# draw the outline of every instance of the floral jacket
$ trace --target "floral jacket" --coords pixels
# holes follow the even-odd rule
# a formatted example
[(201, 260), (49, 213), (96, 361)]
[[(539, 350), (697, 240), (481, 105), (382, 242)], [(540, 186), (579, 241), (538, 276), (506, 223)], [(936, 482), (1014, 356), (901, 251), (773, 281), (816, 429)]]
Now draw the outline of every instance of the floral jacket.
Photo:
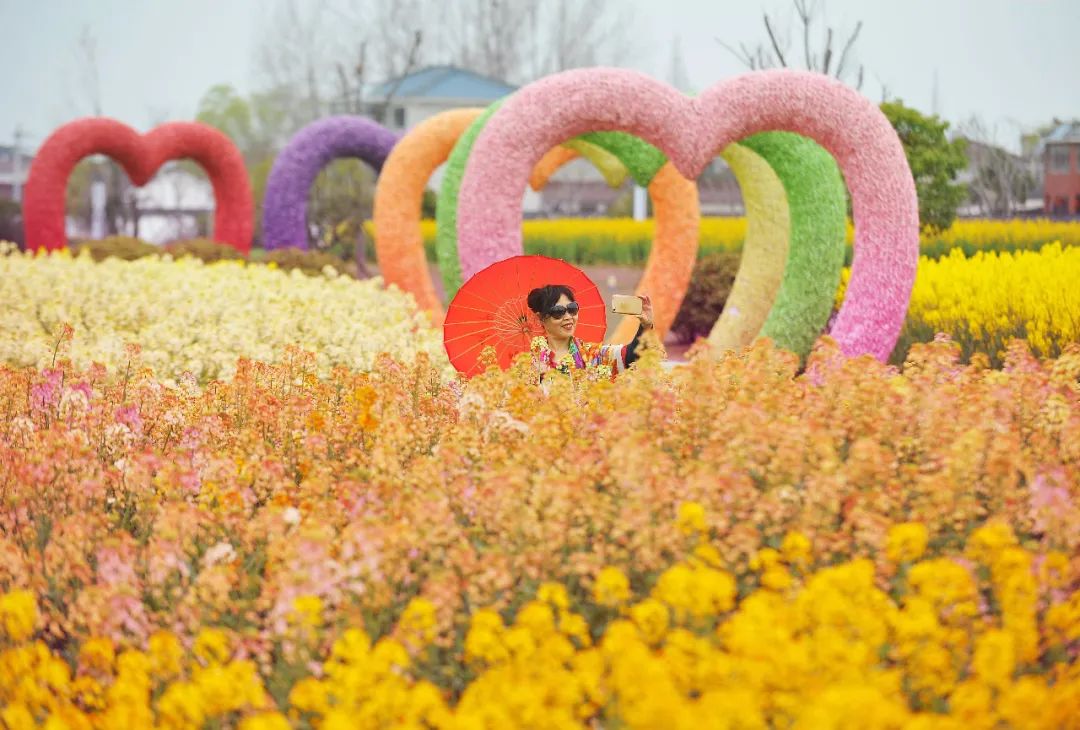
[(569, 376), (572, 370), (586, 370), (586, 377), (612, 379), (626, 370), (628, 366), (638, 359), (636, 351), (644, 328), (639, 327), (638, 331), (631, 343), (622, 345), (614, 344), (606, 345), (583, 342), (576, 338), (571, 339), (568, 353), (557, 359), (545, 336), (534, 337), (531, 344), (531, 352), (541, 380), (546, 372), (555, 371)]

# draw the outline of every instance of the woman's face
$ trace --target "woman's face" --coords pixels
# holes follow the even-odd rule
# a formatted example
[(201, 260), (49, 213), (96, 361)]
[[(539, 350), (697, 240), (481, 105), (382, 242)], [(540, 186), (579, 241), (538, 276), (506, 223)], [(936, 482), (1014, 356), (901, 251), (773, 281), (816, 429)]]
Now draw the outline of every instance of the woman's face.
[[(556, 339), (566, 339), (572, 337), (578, 321), (578, 315), (567, 312), (559, 318), (545, 315), (541, 319), (546, 335)], [(564, 294), (560, 296), (556, 305), (564, 308), (572, 301)]]

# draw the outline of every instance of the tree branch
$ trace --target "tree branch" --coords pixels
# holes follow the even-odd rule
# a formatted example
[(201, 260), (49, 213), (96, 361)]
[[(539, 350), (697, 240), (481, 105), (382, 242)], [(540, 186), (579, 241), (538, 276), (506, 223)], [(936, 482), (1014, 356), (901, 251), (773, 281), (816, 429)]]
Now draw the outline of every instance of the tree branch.
[(764, 24), (773, 49), (776, 54), (781, 67), (787, 67), (787, 63), (781, 50), (778, 41), (771, 24), (767, 13), (763, 13)]
[(803, 26), (804, 56), (807, 70), (815, 70), (810, 51), (809, 32), (814, 10), (813, 6), (808, 6), (806, 0), (793, 0), (796, 11)]
[(826, 38), (822, 64), (822, 73), (828, 76), (832, 57), (832, 50), (831, 46), (832, 42), (833, 32), (833, 28), (827, 28)]
[[(836, 78), (841, 78), (849, 53), (855, 42), (861, 30), (863, 24), (861, 20), (857, 22), (853, 32), (845, 44), (837, 65)], [(862, 70), (860, 66), (859, 77), (859, 84), (861, 89), (862, 75)]]
[(749, 68), (753, 69), (754, 67), (753, 57), (746, 52), (745, 46), (741, 43), (742, 52), (728, 44), (718, 37), (715, 38), (716, 42), (730, 53), (740, 62)]

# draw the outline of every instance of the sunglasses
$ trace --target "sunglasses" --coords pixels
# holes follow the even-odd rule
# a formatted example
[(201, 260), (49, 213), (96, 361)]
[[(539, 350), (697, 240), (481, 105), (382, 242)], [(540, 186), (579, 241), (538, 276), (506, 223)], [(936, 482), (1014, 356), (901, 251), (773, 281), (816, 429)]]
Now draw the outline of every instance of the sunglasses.
[(575, 302), (572, 302), (567, 305), (557, 305), (548, 310), (547, 315), (552, 318), (557, 319), (561, 319), (564, 315), (568, 313), (572, 316), (577, 316), (579, 311), (579, 304)]

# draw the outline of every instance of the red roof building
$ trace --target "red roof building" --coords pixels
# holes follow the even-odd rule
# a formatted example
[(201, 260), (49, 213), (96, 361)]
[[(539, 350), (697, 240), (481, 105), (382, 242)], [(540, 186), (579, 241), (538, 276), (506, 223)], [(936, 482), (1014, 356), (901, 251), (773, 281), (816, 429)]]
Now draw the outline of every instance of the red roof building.
[(1049, 215), (1064, 216), (1080, 216), (1080, 122), (1075, 121), (1059, 125), (1043, 139), (1045, 212)]

